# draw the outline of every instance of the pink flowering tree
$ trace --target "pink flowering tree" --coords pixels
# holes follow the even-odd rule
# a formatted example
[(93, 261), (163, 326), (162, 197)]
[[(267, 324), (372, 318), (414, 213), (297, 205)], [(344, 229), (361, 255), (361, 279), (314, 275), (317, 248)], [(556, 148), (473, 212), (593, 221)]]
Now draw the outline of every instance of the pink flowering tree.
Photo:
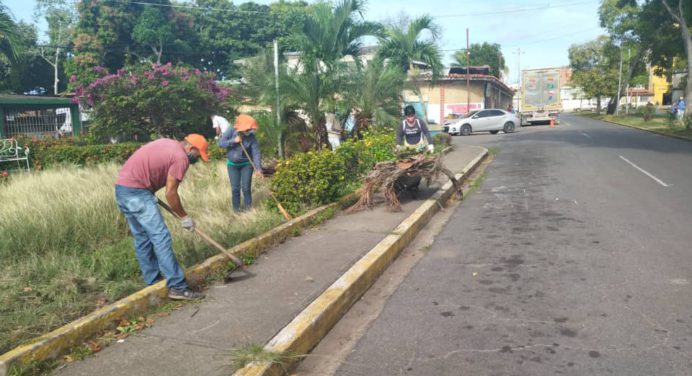
[(93, 110), (90, 132), (97, 137), (120, 137), (145, 139), (151, 136), (181, 137), (188, 133), (210, 134), (211, 128), (206, 126), (208, 116), (218, 111), (230, 93), (229, 89), (219, 85), (212, 74), (180, 66), (174, 67), (169, 63), (165, 65), (156, 64), (117, 70), (116, 74), (110, 74), (100, 66), (94, 69), (100, 77), (85, 87), (77, 84), (75, 100), (80, 101), (84, 106)]

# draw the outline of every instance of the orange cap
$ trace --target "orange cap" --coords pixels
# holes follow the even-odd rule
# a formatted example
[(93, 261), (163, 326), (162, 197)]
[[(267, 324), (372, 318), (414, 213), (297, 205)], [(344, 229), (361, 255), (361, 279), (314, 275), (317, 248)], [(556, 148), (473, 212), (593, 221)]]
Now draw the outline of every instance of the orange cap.
[(207, 151), (208, 151), (208, 143), (204, 136), (197, 134), (190, 134), (184, 138), (188, 142), (200, 151), (200, 154), (203, 161), (208, 162), (209, 158)]
[(240, 114), (236, 119), (234, 127), (237, 131), (244, 132), (253, 129), (257, 129), (258, 127), (256, 120), (252, 116), (244, 114)]

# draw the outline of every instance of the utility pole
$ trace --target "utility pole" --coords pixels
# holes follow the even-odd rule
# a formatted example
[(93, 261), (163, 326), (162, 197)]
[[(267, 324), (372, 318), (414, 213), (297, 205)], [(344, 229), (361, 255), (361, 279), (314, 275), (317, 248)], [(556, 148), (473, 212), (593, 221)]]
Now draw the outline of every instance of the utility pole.
[(617, 95), (615, 103), (616, 107), (616, 111), (615, 112), (616, 116), (619, 116), (619, 104), (621, 92), (622, 69), (623, 58), (622, 49), (622, 40), (620, 43), (620, 56), (619, 73), (618, 86)]
[(276, 115), (277, 142), (278, 152), (280, 158), (284, 158), (282, 143), (281, 119), (280, 112), (279, 82), (279, 71), (278, 48), (278, 40), (275, 38), (273, 42), (274, 48), (275, 88), (276, 92), (276, 109), (275, 107)]
[[(518, 88), (520, 95), (524, 95), (523, 94), (521, 79), (521, 66), (520, 61), (521, 55), (525, 53), (525, 51), (520, 48), (516, 48), (518, 49), (512, 53), (517, 54), (517, 82)], [(517, 101), (517, 111), (519, 112), (521, 109), (521, 99)]]
[[(629, 113), (630, 102), (629, 83), (629, 79), (626, 83), (626, 111), (625, 111), (628, 116)], [(627, 62), (628, 70), (628, 78), (630, 75), (629, 73), (631, 65), (630, 58), (631, 60), (630, 51), (631, 53), (629, 46), (628, 48), (628, 58)]]
[(469, 34), (469, 30), (470, 29), (466, 28), (466, 32), (467, 46), (466, 50), (467, 68), (466, 72), (467, 94), (467, 114), (470, 113), (470, 71), (469, 73), (470, 67), (470, 55)]

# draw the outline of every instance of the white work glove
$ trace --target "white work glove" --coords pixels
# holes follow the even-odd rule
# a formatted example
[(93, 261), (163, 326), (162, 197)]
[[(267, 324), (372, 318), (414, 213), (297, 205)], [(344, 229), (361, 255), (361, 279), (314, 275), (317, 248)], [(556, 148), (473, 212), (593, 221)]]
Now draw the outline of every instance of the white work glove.
[(430, 153), (434, 153), (434, 146), (433, 144), (429, 144), (427, 147), (427, 151)]
[(185, 229), (191, 231), (194, 229), (194, 222), (190, 216), (187, 216), (181, 219), (181, 226)]

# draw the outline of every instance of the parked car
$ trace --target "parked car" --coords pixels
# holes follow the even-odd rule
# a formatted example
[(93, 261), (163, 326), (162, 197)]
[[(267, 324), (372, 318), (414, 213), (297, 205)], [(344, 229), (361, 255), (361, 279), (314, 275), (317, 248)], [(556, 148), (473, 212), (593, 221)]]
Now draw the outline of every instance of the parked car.
[(452, 135), (469, 135), (476, 132), (489, 132), (496, 135), (501, 129), (504, 133), (510, 133), (514, 132), (516, 126), (520, 124), (520, 121), (516, 114), (499, 109), (485, 109), (471, 112), (465, 117), (456, 120), (444, 126), (443, 130)]

